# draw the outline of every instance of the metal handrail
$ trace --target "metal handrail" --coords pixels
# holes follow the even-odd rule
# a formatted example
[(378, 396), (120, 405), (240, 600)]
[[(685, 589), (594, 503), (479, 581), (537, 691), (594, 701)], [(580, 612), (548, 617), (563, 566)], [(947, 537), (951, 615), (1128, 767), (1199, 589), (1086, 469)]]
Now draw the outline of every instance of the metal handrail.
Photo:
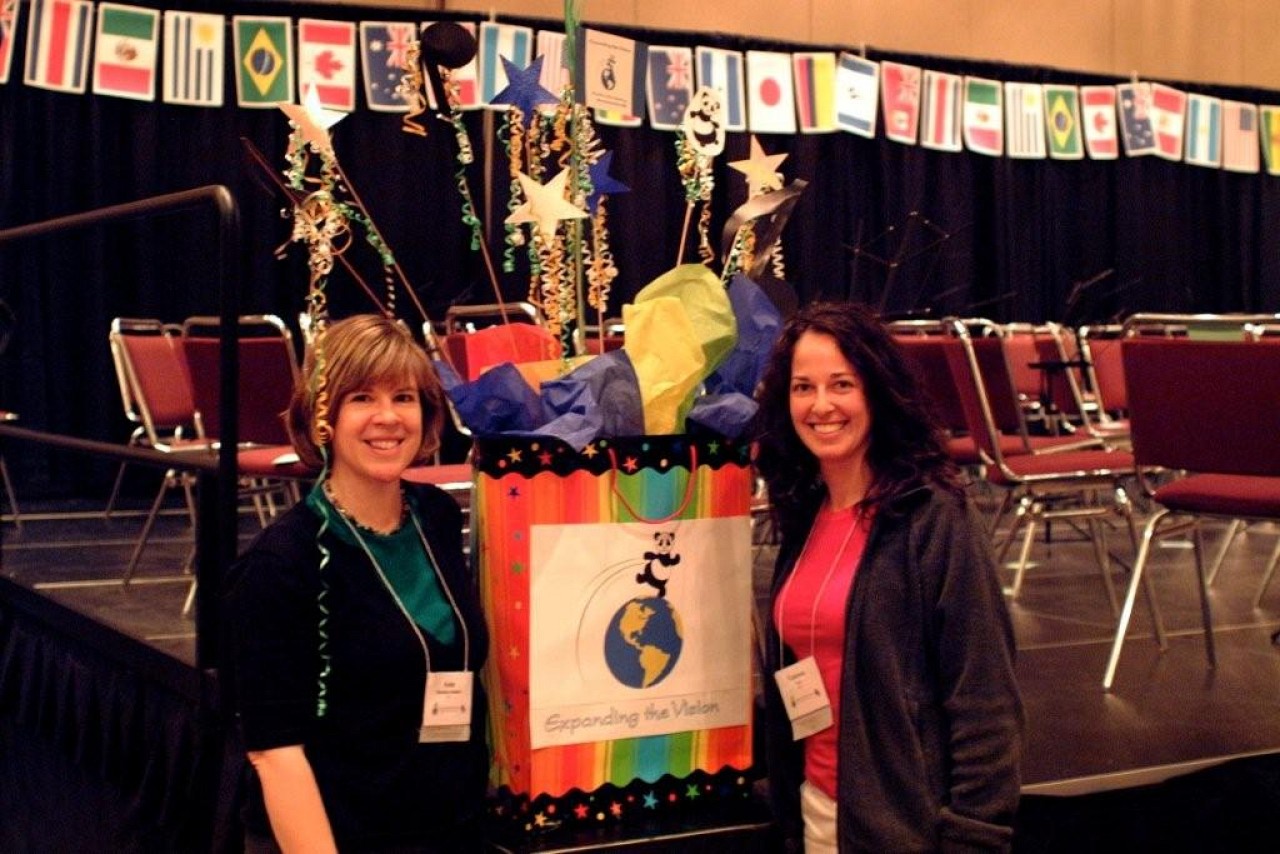
[[(239, 294), (241, 230), (238, 205), (230, 189), (223, 185), (206, 186), (119, 204), (0, 230), (0, 245), (110, 223), (194, 209), (213, 208), (218, 217), (214, 235), (216, 247), (216, 279), (220, 284), (220, 304), (224, 341), (221, 350), (221, 421), (225, 428), (217, 463), (216, 488), (198, 490), (198, 519), (213, 520), (213, 524), (196, 524), (197, 555), (196, 666), (207, 671), (219, 662), (218, 647), (221, 579), (217, 577), (234, 557), (237, 528), (236, 507), (237, 503), (236, 414), (238, 407), (238, 348), (226, 345), (233, 341)], [(132, 449), (5, 425), (1, 436), (37, 441), (66, 449), (149, 462), (143, 449)], [(205, 463), (192, 460), (189, 467), (203, 469)]]

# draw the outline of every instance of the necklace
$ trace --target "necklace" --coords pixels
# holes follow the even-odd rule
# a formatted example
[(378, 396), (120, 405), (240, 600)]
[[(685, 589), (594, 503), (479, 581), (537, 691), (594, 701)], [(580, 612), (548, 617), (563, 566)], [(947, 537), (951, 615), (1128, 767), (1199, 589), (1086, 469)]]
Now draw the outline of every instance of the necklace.
[(350, 523), (356, 528), (366, 533), (383, 536), (393, 533), (402, 527), (408, 514), (408, 507), (402, 486), (400, 493), (400, 509), (398, 521), (389, 529), (385, 530), (373, 527), (362, 522), (347, 508), (338, 500), (329, 480), (326, 479), (323, 485), (324, 494), (333, 507)]

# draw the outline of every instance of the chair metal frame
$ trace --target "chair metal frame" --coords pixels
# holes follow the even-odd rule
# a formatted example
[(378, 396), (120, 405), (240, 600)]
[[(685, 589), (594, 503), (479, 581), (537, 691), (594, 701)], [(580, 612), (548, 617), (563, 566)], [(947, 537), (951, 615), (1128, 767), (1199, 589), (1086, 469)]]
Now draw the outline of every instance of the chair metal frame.
[[(1129, 624), (1136, 587), (1145, 580), (1152, 541), (1191, 528), (1208, 665), (1216, 664), (1204, 539), (1199, 522), (1204, 519), (1237, 520), (1247, 518), (1280, 521), (1280, 406), (1280, 346), (1237, 340), (1210, 340), (1141, 334), (1153, 322), (1147, 316), (1125, 326), (1131, 331), (1122, 344), (1130, 407), (1133, 447), (1143, 486), (1159, 507), (1145, 526), (1103, 678), (1103, 689), (1110, 691)], [(1150, 477), (1153, 472), (1180, 473), (1171, 481), (1156, 487)], [(1186, 323), (1186, 316), (1164, 316), (1171, 323)], [(1166, 647), (1164, 637), (1156, 637), (1162, 650)], [(1217, 326), (1218, 332), (1236, 321)]]
[[(2, 479), (4, 491), (9, 504), (10, 512), (9, 517), (13, 522), (16, 530), (22, 532), (22, 518), (21, 511), (9, 470), (4, 457), (0, 454), (0, 479)], [(19, 419), (18, 414), (5, 410), (0, 410), (0, 421), (7, 422), (13, 422)]]
[(538, 307), (526, 300), (509, 303), (494, 303), (450, 306), (446, 311), (443, 321), (443, 331), (445, 335), (462, 332), (473, 332), (478, 329), (513, 321), (530, 323), (545, 327), (544, 317)]
[[(1086, 521), (1109, 601), (1114, 611), (1118, 608), (1102, 519), (1117, 515), (1123, 520), (1136, 546), (1136, 533), (1131, 504), (1123, 481), (1134, 475), (1133, 457), (1125, 452), (1097, 447), (1077, 447), (1050, 453), (1009, 455), (1001, 450), (1000, 432), (991, 406), (991, 393), (1010, 377), (993, 376), (1004, 360), (1001, 337), (978, 326), (978, 335), (972, 334), (973, 322), (951, 318), (946, 326), (960, 345), (947, 351), (970, 428), (986, 460), (985, 479), (1007, 491), (996, 515), (997, 523), (1009, 506), (1016, 504), (1012, 526), (996, 547), (998, 563), (1002, 563), (1020, 532), (1022, 540), (1013, 580), (1005, 592), (1015, 599), (1020, 592), (1037, 526), (1059, 519)], [(1099, 493), (1105, 490), (1111, 493), (1111, 501), (1102, 502)], [(1161, 623), (1151, 597), (1155, 622)]]
[[(530, 302), (503, 303), (451, 306), (446, 313), (439, 341), (459, 377), (465, 381), (474, 380), (481, 372), (497, 362), (481, 365), (472, 365), (465, 338), (472, 335), (497, 336), (503, 329), (512, 330), (511, 348), (516, 349), (531, 342), (525, 340), (529, 325), (540, 331), (532, 334), (546, 336), (546, 341), (540, 344), (540, 358), (552, 358), (551, 349), (559, 350), (559, 341), (549, 334), (541, 312)], [(423, 323), (424, 336), (433, 330), (430, 324)]]

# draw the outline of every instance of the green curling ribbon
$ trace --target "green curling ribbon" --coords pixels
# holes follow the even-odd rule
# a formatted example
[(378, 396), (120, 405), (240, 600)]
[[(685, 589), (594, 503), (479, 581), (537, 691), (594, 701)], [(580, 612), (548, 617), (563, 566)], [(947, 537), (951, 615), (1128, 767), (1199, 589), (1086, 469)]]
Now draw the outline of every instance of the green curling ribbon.
[(481, 223), (474, 210), (469, 199), (465, 167), (460, 167), (455, 174), (455, 180), (462, 199), (461, 210), (461, 221), (468, 226), (471, 232), (470, 251), (479, 251), (481, 244)]

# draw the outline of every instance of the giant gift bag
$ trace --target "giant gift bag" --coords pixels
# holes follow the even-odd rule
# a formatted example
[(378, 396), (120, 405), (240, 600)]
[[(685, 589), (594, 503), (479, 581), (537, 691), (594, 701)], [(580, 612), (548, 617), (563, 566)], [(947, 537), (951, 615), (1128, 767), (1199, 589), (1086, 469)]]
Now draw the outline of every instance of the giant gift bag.
[(493, 641), (485, 678), (490, 697), (495, 816), (513, 833), (657, 820), (751, 797), (752, 770), (752, 597), (749, 507), (752, 480), (747, 443), (678, 435), (601, 439), (578, 451), (556, 439), (502, 435), (477, 439), (472, 520), (481, 590)]

